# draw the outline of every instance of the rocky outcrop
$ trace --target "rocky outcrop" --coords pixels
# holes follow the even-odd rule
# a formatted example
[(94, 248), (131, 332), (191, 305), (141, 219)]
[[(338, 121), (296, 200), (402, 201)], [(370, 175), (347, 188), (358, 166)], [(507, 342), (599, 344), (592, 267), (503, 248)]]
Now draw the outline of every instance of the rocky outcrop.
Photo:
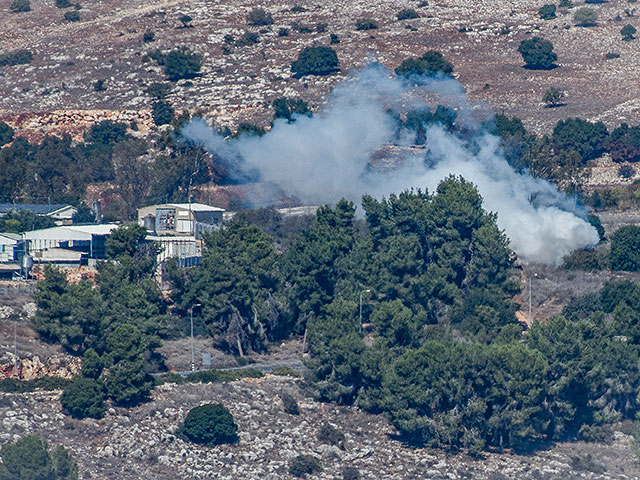
[(16, 367), (13, 353), (7, 351), (0, 359), (0, 378), (16, 377), (22, 380), (31, 380), (46, 376), (59, 376), (65, 378), (70, 378), (74, 375), (80, 373), (81, 363), (80, 359), (67, 356), (50, 356), (43, 361), (37, 356), (33, 356), (29, 358), (18, 358), (17, 365), (17, 376), (16, 373)]

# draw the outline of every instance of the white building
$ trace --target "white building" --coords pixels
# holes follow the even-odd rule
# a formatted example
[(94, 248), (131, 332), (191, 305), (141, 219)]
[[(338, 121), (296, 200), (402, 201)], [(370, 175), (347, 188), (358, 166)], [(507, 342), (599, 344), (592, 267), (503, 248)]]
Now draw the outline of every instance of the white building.
[(0, 263), (4, 263), (13, 262), (19, 260), (16, 256), (19, 250), (23, 249), (22, 235), (12, 233), (0, 233)]
[(46, 252), (53, 249), (62, 249), (82, 253), (85, 258), (105, 258), (105, 240), (112, 231), (120, 226), (116, 224), (105, 224), (103, 225), (77, 225), (63, 226), (26, 232), (24, 238), (28, 244), (28, 250), (35, 260), (41, 259), (62, 257), (66, 260), (77, 257), (77, 255), (60, 255)]
[(73, 215), (77, 212), (77, 208), (66, 204), (22, 204), (4, 203), (0, 205), (0, 216), (3, 216), (12, 211), (28, 211), (38, 215), (51, 217), (57, 225), (66, 225), (71, 224)]
[(218, 228), (222, 222), (224, 209), (199, 203), (171, 203), (145, 207), (138, 210), (138, 224), (160, 236), (169, 235), (185, 235), (200, 238), (202, 234)]

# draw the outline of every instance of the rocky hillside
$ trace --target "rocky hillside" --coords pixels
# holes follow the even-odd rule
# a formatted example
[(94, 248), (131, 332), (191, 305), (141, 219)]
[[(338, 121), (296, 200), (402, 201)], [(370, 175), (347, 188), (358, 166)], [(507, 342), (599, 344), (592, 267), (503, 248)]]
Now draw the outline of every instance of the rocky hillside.
[[(362, 479), (498, 480), (604, 479), (640, 479), (640, 468), (630, 448), (630, 436), (618, 431), (611, 445), (577, 443), (555, 445), (530, 456), (488, 454), (481, 458), (470, 458), (462, 454), (450, 455), (443, 452), (410, 448), (394, 438), (395, 431), (383, 417), (366, 414), (356, 409), (317, 403), (302, 396), (294, 378), (270, 376), (263, 379), (244, 380), (225, 384), (164, 385), (154, 390), (152, 402), (131, 410), (111, 409), (103, 420), (75, 421), (61, 415), (57, 393), (5, 394), (0, 398), (0, 442), (12, 440), (27, 433), (37, 433), (53, 443), (61, 443), (70, 448), (78, 459), (82, 478), (101, 479), (125, 478), (184, 479), (216, 479), (271, 480), (293, 478), (288, 473), (289, 460), (299, 454), (312, 454), (319, 458), (324, 471), (312, 478), (325, 479), (341, 479), (344, 466), (356, 467)], [(225, 445), (213, 448), (197, 446), (182, 440), (177, 429), (189, 409), (202, 404), (222, 402), (230, 409), (239, 427), (239, 442), (235, 445)], [(317, 441), (317, 433), (323, 422), (328, 422), (345, 434), (344, 449)], [(278, 396), (284, 390), (298, 398), (301, 415), (285, 414)]]
[[(79, 21), (65, 21), (64, 14), (74, 8), (56, 8), (56, 0), (31, 0), (31, 12), (11, 13), (7, 1), (0, 11), (0, 54), (26, 48), (35, 54), (31, 64), (0, 67), (0, 115), (28, 133), (79, 128), (111, 114), (107, 111), (138, 111), (147, 119), (152, 99), (143, 92), (148, 84), (165, 79), (158, 63), (144, 59), (152, 49), (168, 50), (177, 46), (187, 46), (205, 58), (200, 78), (178, 82), (169, 98), (174, 107), (201, 110), (218, 123), (232, 126), (247, 120), (266, 123), (271, 117), (270, 102), (278, 96), (300, 96), (317, 107), (333, 84), (345, 79), (348, 72), (376, 59), (391, 69), (405, 58), (432, 49), (441, 50), (455, 66), (455, 74), (475, 102), (486, 103), (496, 111), (523, 117), (530, 128), (546, 130), (560, 118), (580, 116), (616, 124), (622, 121), (634, 122), (640, 109), (640, 86), (635, 80), (640, 63), (636, 41), (622, 41), (619, 29), (627, 23), (640, 27), (637, 4), (619, 0), (592, 6), (599, 14), (597, 26), (588, 28), (574, 26), (573, 9), (559, 9), (557, 19), (545, 21), (536, 12), (546, 1), (512, 1), (432, 0), (421, 2), (394, 0), (374, 3), (352, 0), (319, 3), (312, 0), (233, 1), (171, 0), (80, 0)], [(341, 42), (334, 45), (343, 71), (331, 76), (293, 79), (289, 67), (304, 46), (329, 44), (329, 34), (337, 34)], [(538, 34), (552, 41), (558, 56), (558, 68), (551, 71), (525, 70), (517, 48), (521, 40)], [(275, 24), (265, 27), (247, 27), (246, 15), (255, 6), (262, 6), (273, 16)], [(549, 109), (542, 104), (543, 93), (552, 86), (567, 90), (566, 106)], [(258, 44), (230, 47), (224, 37), (231, 34), (235, 39), (248, 30), (259, 34)], [(355, 20), (366, 16), (378, 21), (378, 30), (356, 31)], [(396, 15), (402, 8), (415, 8), (421, 17), (398, 22)], [(194, 20), (184, 29), (178, 18), (186, 13)], [(142, 35), (151, 30), (156, 40), (145, 44)], [(105, 90), (95, 91), (97, 80), (103, 80)], [(278, 35), (281, 28), (289, 28), (289, 36)], [(291, 27), (297, 25), (310, 31), (304, 34)], [(619, 53), (619, 58), (606, 59), (606, 53)], [(318, 32), (317, 24), (326, 24), (326, 30)], [(50, 111), (56, 111), (57, 119), (50, 118)]]

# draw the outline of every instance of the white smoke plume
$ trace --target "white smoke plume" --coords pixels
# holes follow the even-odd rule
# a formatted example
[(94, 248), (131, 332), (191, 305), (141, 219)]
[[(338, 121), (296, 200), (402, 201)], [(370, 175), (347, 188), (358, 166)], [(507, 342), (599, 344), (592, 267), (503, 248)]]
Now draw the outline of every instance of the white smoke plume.
[[(434, 191), (440, 181), (451, 174), (460, 175), (477, 186), (487, 210), (497, 213), (497, 223), (510, 239), (510, 245), (523, 261), (558, 265), (565, 255), (576, 249), (596, 244), (599, 238), (596, 231), (584, 218), (584, 211), (549, 182), (515, 172), (500, 153), (500, 142), (498, 138), (482, 131), (474, 121), (464, 91), (459, 83), (451, 78), (425, 79), (419, 88), (410, 86), (379, 65), (373, 65), (359, 72), (333, 90), (321, 113), (311, 118), (300, 115), (293, 124), (277, 119), (270, 132), (263, 136), (226, 140), (201, 120), (195, 120), (183, 127), (182, 134), (223, 158), (241, 172), (258, 172), (260, 180), (274, 185), (308, 203), (332, 203), (344, 197), (358, 202), (364, 193), (379, 197), (414, 187)], [(398, 111), (429, 107), (425, 99), (435, 97), (443, 104), (455, 109), (458, 115), (456, 124), (475, 131), (471, 149), (469, 139), (464, 140), (440, 126), (431, 126), (426, 133), (427, 162), (425, 153), (415, 153), (392, 171), (380, 171), (370, 166), (371, 154), (393, 141), (397, 126), (388, 113), (389, 108)]]

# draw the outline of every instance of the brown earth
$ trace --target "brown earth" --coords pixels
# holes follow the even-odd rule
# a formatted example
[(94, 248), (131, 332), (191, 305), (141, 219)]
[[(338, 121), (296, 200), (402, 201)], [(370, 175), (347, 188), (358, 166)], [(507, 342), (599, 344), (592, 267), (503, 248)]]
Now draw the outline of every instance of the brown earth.
[[(0, 114), (29, 133), (68, 130), (76, 132), (86, 124), (114, 115), (140, 117), (143, 128), (148, 125), (151, 100), (143, 91), (150, 82), (163, 80), (162, 69), (154, 61), (143, 63), (143, 55), (155, 47), (165, 51), (179, 45), (188, 46), (205, 57), (201, 76), (189, 82), (180, 81), (169, 99), (176, 107), (202, 111), (219, 124), (233, 125), (244, 120), (267, 122), (272, 116), (268, 106), (275, 97), (299, 95), (317, 107), (331, 87), (346, 77), (347, 73), (375, 59), (392, 69), (405, 58), (433, 48), (442, 51), (455, 65), (456, 75), (474, 102), (486, 103), (495, 111), (522, 117), (530, 129), (548, 131), (557, 120), (571, 116), (602, 120), (611, 125), (624, 121), (634, 123), (640, 108), (640, 86), (636, 80), (640, 64), (636, 41), (623, 42), (618, 30), (627, 23), (638, 26), (638, 8), (624, 0), (615, 0), (599, 5), (589, 5), (599, 13), (598, 27), (573, 27), (573, 10), (560, 10), (555, 20), (542, 21), (536, 12), (547, 0), (515, 1), (430, 0), (428, 6), (401, 0), (374, 3), (352, 0), (325, 3), (308, 0), (267, 2), (179, 0), (88, 0), (81, 3), (80, 22), (67, 22), (63, 17), (65, 10), (56, 8), (53, 0), (31, 0), (32, 12), (13, 14), (4, 6), (0, 12), (0, 53), (26, 47), (36, 53), (32, 64), (0, 68)], [(290, 65), (304, 46), (329, 43), (329, 33), (337, 33), (341, 41), (335, 46), (343, 71), (328, 77), (291, 78)], [(540, 34), (553, 42), (558, 56), (558, 68), (548, 71), (525, 70), (517, 48), (521, 40)], [(258, 45), (235, 48), (227, 56), (222, 53), (225, 35), (263, 28)], [(268, 27), (246, 27), (245, 15), (259, 4), (274, 16), (275, 24)], [(551, 85), (567, 90), (566, 107), (545, 108), (540, 98)], [(314, 33), (303, 34), (292, 31), (288, 37), (279, 37), (278, 28), (291, 26), (294, 21), (314, 29)], [(354, 30), (355, 19), (368, 16), (378, 21), (379, 29), (363, 32)], [(396, 12), (409, 6), (417, 9), (422, 17), (414, 20), (396, 21)], [(193, 17), (192, 28), (178, 28), (181, 13)], [(157, 41), (144, 44), (141, 38), (146, 30), (154, 30)], [(106, 91), (96, 92), (92, 86), (97, 79), (105, 79)], [(328, 23), (326, 33), (315, 32), (317, 23)], [(619, 53), (621, 58), (606, 60), (605, 53)], [(307, 11), (292, 12), (295, 3)]]

